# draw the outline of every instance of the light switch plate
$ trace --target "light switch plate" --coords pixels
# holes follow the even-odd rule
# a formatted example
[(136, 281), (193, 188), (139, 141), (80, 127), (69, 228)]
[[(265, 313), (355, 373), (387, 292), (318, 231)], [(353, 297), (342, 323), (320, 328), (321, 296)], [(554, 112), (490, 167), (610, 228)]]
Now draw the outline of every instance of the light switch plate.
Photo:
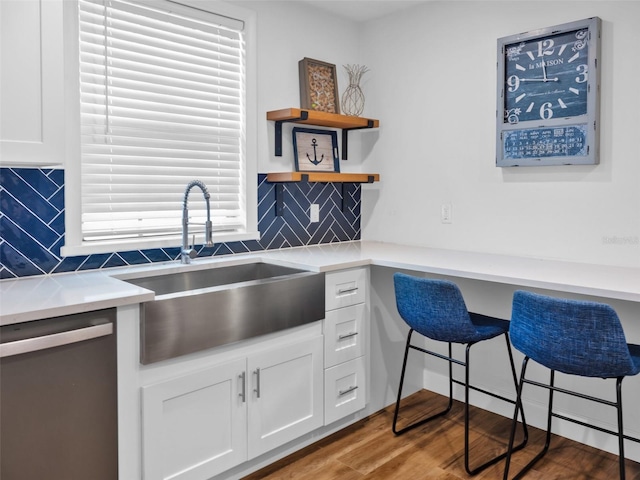
[(450, 203), (446, 203), (441, 205), (441, 223), (446, 224), (448, 224), (452, 223), (452, 206)]
[(319, 204), (311, 204), (310, 207), (310, 222), (313, 223), (319, 222)]

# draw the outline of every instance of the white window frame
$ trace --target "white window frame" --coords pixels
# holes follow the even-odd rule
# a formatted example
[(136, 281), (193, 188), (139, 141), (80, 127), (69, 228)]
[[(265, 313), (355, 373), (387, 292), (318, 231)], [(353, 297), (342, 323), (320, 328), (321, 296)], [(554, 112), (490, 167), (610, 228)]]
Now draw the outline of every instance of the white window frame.
[[(80, 90), (78, 53), (79, 49), (79, 30), (77, 10), (77, 2), (64, 2), (65, 80), (65, 109), (64, 116), (66, 128), (65, 189), (65, 243), (61, 250), (61, 256), (84, 255), (122, 251), (175, 247), (181, 247), (181, 235), (151, 239), (127, 238), (129, 239), (83, 242), (81, 222), (82, 209), (81, 204), (81, 157), (80, 134)], [(246, 98), (245, 183), (246, 227), (243, 231), (229, 232), (215, 232), (213, 238), (216, 243), (259, 239), (257, 212), (257, 153), (256, 140), (257, 136), (256, 93), (257, 89), (256, 60), (257, 47), (256, 38), (256, 12), (218, 0), (170, 0), (198, 9), (242, 20), (245, 24), (246, 64)], [(202, 243), (202, 235), (196, 237), (196, 244)], [(147, 2), (153, 4), (153, 0), (137, 0), (141, 3)], [(201, 195), (200, 191), (196, 189), (191, 195)]]

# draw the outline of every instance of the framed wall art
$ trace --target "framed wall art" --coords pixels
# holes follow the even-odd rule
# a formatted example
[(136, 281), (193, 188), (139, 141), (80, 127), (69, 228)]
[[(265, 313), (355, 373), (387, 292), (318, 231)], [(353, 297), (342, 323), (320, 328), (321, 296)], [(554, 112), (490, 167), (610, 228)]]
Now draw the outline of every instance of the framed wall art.
[(338, 114), (340, 113), (338, 89), (336, 71), (336, 66), (325, 62), (308, 58), (303, 58), (299, 63), (300, 101), (302, 109), (306, 109)]
[(337, 135), (336, 131), (312, 129), (296, 127), (292, 129), (293, 139), (293, 146), (296, 171), (319, 172), (340, 172), (339, 165)]
[(498, 167), (547, 165), (580, 165), (595, 164), (599, 163), (600, 45), (601, 20), (596, 17), (536, 30), (498, 39), (497, 130), (497, 147), (496, 163)]

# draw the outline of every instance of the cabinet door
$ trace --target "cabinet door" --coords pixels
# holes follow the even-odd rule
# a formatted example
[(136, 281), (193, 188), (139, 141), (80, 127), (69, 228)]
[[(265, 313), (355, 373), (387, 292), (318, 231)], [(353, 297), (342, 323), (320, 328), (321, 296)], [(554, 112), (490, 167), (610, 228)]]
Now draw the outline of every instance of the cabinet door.
[(63, 163), (65, 141), (64, 128), (63, 17), (63, 0), (41, 0), (37, 1), (0, 1), (0, 145), (2, 165), (59, 165)]
[(272, 449), (322, 426), (323, 422), (323, 340), (322, 335), (252, 355), (248, 360), (248, 374), (251, 380), (248, 429), (249, 435), (249, 459), (254, 458)]
[(245, 393), (245, 358), (199, 371), (142, 388), (143, 426), (143, 468), (145, 480), (170, 479), (174, 480), (207, 479), (247, 460), (246, 418), (247, 407)]

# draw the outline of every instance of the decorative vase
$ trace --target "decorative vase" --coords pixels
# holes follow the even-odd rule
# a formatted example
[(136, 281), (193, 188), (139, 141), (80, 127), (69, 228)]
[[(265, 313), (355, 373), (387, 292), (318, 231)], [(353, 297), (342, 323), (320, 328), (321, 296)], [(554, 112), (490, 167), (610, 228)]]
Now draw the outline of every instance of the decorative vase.
[(361, 80), (362, 75), (368, 71), (367, 66), (351, 65), (346, 65), (344, 66), (349, 76), (349, 85), (344, 92), (341, 99), (343, 114), (351, 116), (360, 116), (364, 110), (365, 98), (363, 93), (359, 84)]

